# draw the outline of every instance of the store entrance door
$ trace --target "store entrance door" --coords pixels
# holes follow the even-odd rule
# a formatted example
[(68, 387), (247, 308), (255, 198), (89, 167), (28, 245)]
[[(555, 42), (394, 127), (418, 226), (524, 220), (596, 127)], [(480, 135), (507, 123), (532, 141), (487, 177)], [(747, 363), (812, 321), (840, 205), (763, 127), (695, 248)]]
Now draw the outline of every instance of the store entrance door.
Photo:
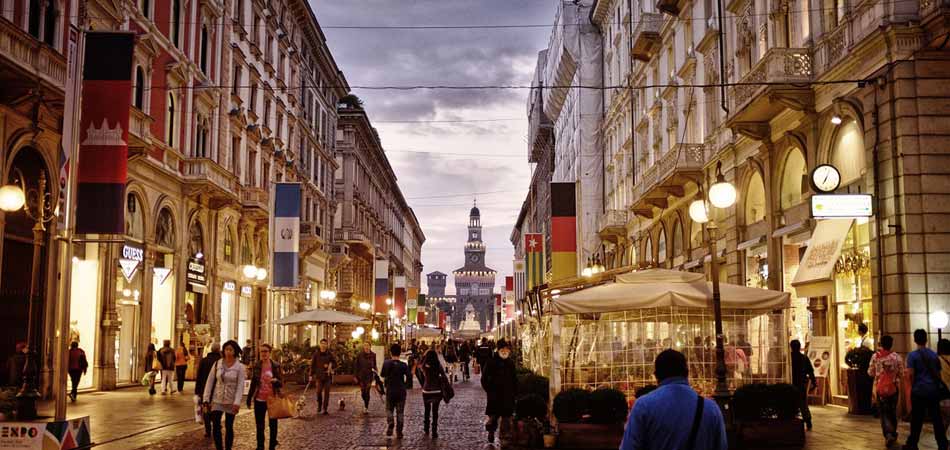
[(138, 350), (135, 345), (137, 336), (138, 336), (140, 308), (138, 304), (120, 304), (118, 307), (118, 313), (121, 327), (116, 336), (116, 363), (117, 375), (116, 380), (118, 384), (132, 383), (135, 379), (135, 370), (137, 366), (137, 360)]

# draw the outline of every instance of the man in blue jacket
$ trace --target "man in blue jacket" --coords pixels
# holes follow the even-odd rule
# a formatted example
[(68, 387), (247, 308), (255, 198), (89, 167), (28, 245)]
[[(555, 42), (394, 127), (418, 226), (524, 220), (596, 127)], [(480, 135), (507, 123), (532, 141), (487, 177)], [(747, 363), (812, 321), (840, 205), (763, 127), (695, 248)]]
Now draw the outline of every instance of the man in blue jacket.
[(688, 367), (685, 356), (681, 353), (671, 349), (662, 352), (655, 358), (655, 376), (660, 384), (656, 390), (636, 400), (634, 407), (629, 416), (620, 450), (728, 450), (728, 445), (723, 417), (716, 403), (709, 399), (704, 399), (692, 389), (688, 383)]

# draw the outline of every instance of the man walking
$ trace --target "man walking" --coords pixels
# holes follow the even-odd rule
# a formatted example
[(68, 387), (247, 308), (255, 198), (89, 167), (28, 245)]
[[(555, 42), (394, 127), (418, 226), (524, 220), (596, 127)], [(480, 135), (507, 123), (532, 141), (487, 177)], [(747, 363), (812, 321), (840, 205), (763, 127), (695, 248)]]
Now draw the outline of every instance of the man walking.
[(919, 440), (925, 417), (929, 417), (933, 427), (938, 450), (948, 450), (948, 444), (945, 425), (939, 408), (940, 396), (940, 388), (938, 383), (942, 383), (939, 373), (941, 366), (937, 355), (927, 347), (928, 338), (926, 330), (918, 329), (914, 331), (914, 341), (918, 348), (908, 355), (906, 365), (908, 372), (908, 378), (912, 380), (911, 393), (911, 427), (909, 435), (903, 450), (917, 450)]
[(387, 427), (386, 436), (392, 436), (395, 424), (397, 439), (403, 439), (404, 410), (407, 392), (406, 388), (411, 383), (412, 377), (408, 365), (400, 360), (401, 349), (399, 344), (393, 344), (390, 348), (390, 359), (386, 360), (383, 365), (381, 375), (385, 379), (386, 395)]
[(728, 450), (728, 445), (724, 422), (720, 409), (714, 401), (701, 397), (688, 384), (688, 366), (684, 355), (670, 348), (660, 353), (655, 360), (655, 376), (660, 384), (657, 389), (638, 399), (629, 415), (620, 450)]
[(328, 414), (330, 386), (331, 386), (333, 370), (335, 368), (336, 362), (334, 355), (329, 350), (329, 345), (327, 339), (321, 339), (319, 343), (319, 348), (314, 353), (311, 361), (310, 376), (311, 381), (315, 382), (315, 386), (317, 397), (318, 413), (322, 411), (323, 416)]
[(487, 395), (487, 404), (485, 412), (489, 419), (485, 426), (488, 433), (488, 442), (493, 444), (496, 431), (499, 431), (499, 421), (501, 421), (501, 431), (506, 432), (510, 431), (511, 420), (514, 410), (517, 393), (517, 380), (515, 364), (510, 358), (511, 349), (508, 343), (503, 339), (498, 342), (496, 354), (486, 362), (482, 372), (481, 384)]
[(802, 418), (808, 430), (812, 430), (812, 419), (808, 403), (809, 381), (812, 389), (816, 387), (817, 383), (813, 367), (807, 356), (801, 353), (801, 343), (798, 339), (790, 341), (791, 358), (792, 384), (799, 390), (799, 404)]
[(371, 349), (371, 345), (369, 341), (365, 341), (362, 345), (363, 349), (356, 358), (355, 365), (356, 378), (361, 390), (361, 394), (364, 405), (364, 414), (368, 414), (368, 408), (370, 400), (372, 384), (375, 378), (377, 371), (376, 355)]
[(85, 353), (78, 345), (78, 342), (74, 341), (70, 344), (68, 372), (71, 382), (71, 388), (70, 397), (73, 403), (77, 400), (77, 390), (81, 377), (87, 372), (88, 364)]
[(874, 384), (880, 416), (882, 431), (886, 440), (886, 446), (889, 447), (897, 441), (898, 435), (897, 407), (899, 395), (899, 382), (903, 375), (903, 361), (899, 354), (891, 351), (894, 339), (889, 335), (885, 335), (880, 340), (881, 348), (872, 357), (868, 371), (868, 375), (874, 378)]
[[(198, 398), (199, 404), (204, 396), (204, 391), (208, 377), (214, 366), (221, 358), (220, 349), (220, 344), (214, 341), (211, 345), (210, 352), (203, 357), (199, 362), (195, 387), (195, 396)], [(211, 422), (209, 413), (202, 408), (202, 414), (205, 430), (205, 438), (211, 438)]]
[(247, 366), (256, 361), (254, 355), (254, 350), (251, 339), (247, 339), (246, 344), (242, 349), (241, 362)]
[(167, 395), (171, 390), (171, 394), (175, 392), (175, 386), (173, 383), (175, 372), (175, 365), (176, 357), (175, 350), (170, 347), (170, 340), (163, 340), (163, 346), (158, 353), (159, 362), (161, 367), (162, 387), (162, 395)]

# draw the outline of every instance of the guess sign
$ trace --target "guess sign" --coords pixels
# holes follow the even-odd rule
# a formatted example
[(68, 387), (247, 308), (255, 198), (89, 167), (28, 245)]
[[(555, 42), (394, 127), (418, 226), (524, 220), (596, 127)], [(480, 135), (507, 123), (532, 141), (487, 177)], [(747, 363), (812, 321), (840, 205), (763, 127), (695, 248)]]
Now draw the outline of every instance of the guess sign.
[(122, 258), (134, 261), (143, 262), (144, 260), (144, 249), (130, 244), (125, 244), (122, 248)]

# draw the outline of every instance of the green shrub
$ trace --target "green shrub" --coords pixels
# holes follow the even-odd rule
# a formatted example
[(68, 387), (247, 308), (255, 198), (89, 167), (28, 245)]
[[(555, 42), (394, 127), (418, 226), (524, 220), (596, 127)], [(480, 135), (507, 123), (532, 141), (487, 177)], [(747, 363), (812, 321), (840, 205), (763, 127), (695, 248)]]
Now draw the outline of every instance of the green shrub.
[(756, 383), (743, 386), (737, 389), (733, 397), (732, 406), (732, 411), (736, 420), (753, 421), (767, 419), (790, 419), (796, 417), (799, 407), (799, 394), (797, 388), (789, 384), (770, 384)]
[(523, 420), (534, 418), (535, 419), (544, 419), (547, 415), (547, 401), (537, 394), (530, 393), (532, 394), (521, 395), (516, 401), (515, 414), (518, 419)]
[(591, 422), (599, 424), (611, 424), (624, 422), (628, 413), (626, 397), (623, 392), (612, 388), (601, 388), (593, 391), (590, 395), (590, 400)]
[(553, 404), (553, 412), (559, 423), (579, 423), (586, 416), (590, 415), (591, 392), (583, 389), (575, 388), (562, 391), (555, 397)]
[(518, 387), (518, 393), (523, 395), (534, 394), (540, 396), (546, 404), (549, 398), (549, 382), (548, 378), (530, 373), (519, 375), (517, 379)]

